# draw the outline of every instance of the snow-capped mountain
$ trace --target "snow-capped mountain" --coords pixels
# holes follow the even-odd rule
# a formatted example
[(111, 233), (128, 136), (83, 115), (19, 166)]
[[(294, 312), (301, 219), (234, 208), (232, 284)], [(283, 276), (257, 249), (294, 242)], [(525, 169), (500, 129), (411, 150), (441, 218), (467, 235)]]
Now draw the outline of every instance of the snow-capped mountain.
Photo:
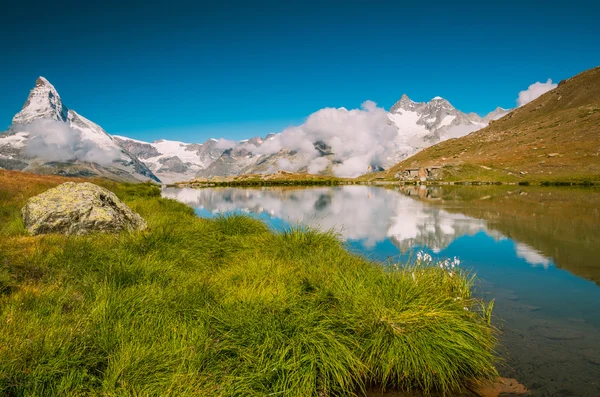
[(205, 178), (254, 173), (274, 173), (280, 170), (327, 174), (332, 173), (339, 176), (356, 176), (370, 171), (384, 169), (425, 148), (447, 139), (460, 137), (484, 127), (490, 122), (507, 114), (510, 110), (498, 108), (483, 118), (474, 113), (466, 114), (456, 109), (445, 99), (437, 96), (428, 102), (414, 102), (405, 94), (388, 112), (371, 102), (365, 102), (362, 109), (326, 108), (311, 114), (301, 126), (289, 128), (280, 133), (234, 142), (222, 139), (210, 139), (203, 143), (188, 143), (162, 139), (151, 143), (120, 136), (111, 136), (99, 126), (65, 106), (55, 88), (45, 78), (39, 77), (21, 111), (14, 116), (11, 128), (0, 136), (0, 168), (16, 169), (34, 172), (89, 176), (97, 175), (115, 179), (136, 180), (159, 179), (167, 183), (199, 177)]
[(77, 176), (98, 176), (127, 181), (159, 180), (147, 167), (128, 151), (121, 148), (112, 136), (99, 126), (64, 105), (57, 91), (51, 83), (43, 77), (39, 77), (29, 95), (21, 111), (14, 116), (10, 130), (0, 134), (0, 168), (15, 169), (38, 173)]
[(168, 183), (179, 181), (184, 181), (193, 178), (201, 170), (206, 168), (221, 156), (225, 149), (220, 149), (217, 145), (217, 140), (213, 138), (209, 139), (202, 144), (188, 143), (161, 139), (151, 143), (137, 140), (121, 136), (113, 136), (121, 147), (135, 155), (150, 168), (154, 174), (158, 176), (163, 182)]
[(398, 152), (397, 160), (405, 158), (424, 148), (445, 140), (463, 136), (487, 126), (490, 120), (501, 117), (510, 111), (499, 108), (483, 118), (474, 113), (466, 114), (453, 107), (448, 100), (436, 96), (429, 102), (414, 102), (405, 94), (392, 107), (388, 115), (390, 119), (398, 129), (397, 141), (402, 149)]
[(62, 101), (58, 93), (52, 84), (46, 79), (40, 76), (36, 81), (35, 86), (31, 91), (21, 111), (14, 116), (12, 122), (14, 124), (28, 124), (39, 118), (51, 119), (58, 121), (67, 122), (69, 114), (69, 109), (63, 105)]
[[(393, 154), (383, 159), (382, 164), (365, 167), (362, 173), (378, 170), (392, 165), (427, 147), (448, 139), (460, 137), (487, 126), (490, 120), (495, 120), (510, 112), (510, 110), (498, 108), (483, 118), (474, 113), (466, 114), (456, 109), (446, 100), (440, 97), (435, 97), (429, 102), (414, 102), (405, 94), (395, 103), (387, 114), (387, 122), (396, 128), (394, 142), (380, 142), (388, 148), (393, 147)], [(282, 170), (316, 173), (332, 173), (333, 167), (345, 160), (344, 156), (338, 156), (328, 143), (318, 140), (311, 142), (315, 150), (306, 147), (300, 151), (284, 145), (276, 151), (266, 149), (272, 139), (281, 140), (281, 134), (271, 134), (264, 139), (242, 141), (233, 147), (224, 151), (218, 159), (198, 172), (197, 176), (203, 178), (254, 173), (272, 173)], [(330, 114), (325, 118), (337, 117), (350, 112), (345, 109), (336, 109), (336, 115)], [(298, 134), (304, 134), (312, 128), (304, 125), (299, 127)], [(340, 125), (345, 123), (341, 120)]]

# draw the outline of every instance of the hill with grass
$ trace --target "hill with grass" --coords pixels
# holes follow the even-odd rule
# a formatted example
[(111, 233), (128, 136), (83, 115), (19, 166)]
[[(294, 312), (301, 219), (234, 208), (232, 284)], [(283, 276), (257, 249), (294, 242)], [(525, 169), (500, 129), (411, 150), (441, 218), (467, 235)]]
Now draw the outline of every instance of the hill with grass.
[(596, 67), (561, 82), (558, 87), (495, 121), (487, 127), (460, 138), (448, 140), (428, 148), (403, 161), (386, 171), (369, 176), (369, 178), (394, 178), (395, 174), (407, 168), (442, 166), (444, 180), (517, 181), (525, 180), (540, 181), (600, 181), (600, 67)]

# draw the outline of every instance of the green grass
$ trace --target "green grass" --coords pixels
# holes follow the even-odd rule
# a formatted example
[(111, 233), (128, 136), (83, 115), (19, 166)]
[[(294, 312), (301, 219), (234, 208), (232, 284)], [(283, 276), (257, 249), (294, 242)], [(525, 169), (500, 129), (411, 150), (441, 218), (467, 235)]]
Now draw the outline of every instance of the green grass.
[(226, 187), (265, 186), (318, 186), (341, 185), (353, 184), (357, 182), (352, 180), (325, 176), (304, 174), (304, 178), (300, 178), (296, 179), (291, 176), (268, 179), (261, 177), (254, 177), (253, 175), (245, 176), (231, 177), (231, 180), (205, 180), (199, 181), (195, 180), (173, 184), (173, 186), (198, 186), (202, 187), (207, 186)]
[[(447, 392), (461, 387), (471, 380), (494, 378), (494, 332), (489, 323), (490, 307), (471, 297), (472, 275), (458, 272), (452, 275), (434, 265), (384, 266), (350, 254), (334, 233), (297, 228), (274, 234), (263, 223), (241, 215), (207, 220), (197, 218), (190, 207), (157, 196), (159, 191), (148, 185), (104, 183), (150, 223), (148, 231), (113, 235), (27, 237), (14, 208), (1, 216), (14, 226), (1, 228), (0, 245), (0, 396), (187, 396), (359, 396), (368, 385)], [(22, 205), (25, 196), (0, 189), (6, 204)]]

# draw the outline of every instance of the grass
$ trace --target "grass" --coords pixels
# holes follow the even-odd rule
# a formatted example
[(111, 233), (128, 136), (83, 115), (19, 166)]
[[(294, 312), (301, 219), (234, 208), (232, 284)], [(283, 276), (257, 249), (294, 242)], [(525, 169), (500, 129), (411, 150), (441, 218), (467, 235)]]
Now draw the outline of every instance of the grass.
[(101, 181), (150, 223), (148, 231), (116, 235), (62, 236), (27, 236), (18, 218), (18, 209), (29, 196), (63, 180), (0, 172), (0, 182), (19, 177), (19, 183), (0, 183), (3, 213), (0, 241), (0, 395), (13, 396), (87, 395), (124, 396), (359, 396), (370, 386), (448, 393), (475, 379), (495, 378), (494, 357), (495, 336), (489, 322), (490, 306), (471, 297), (472, 276), (463, 272), (451, 273), (432, 264), (420, 263), (408, 266), (384, 266), (350, 254), (335, 234), (296, 227), (276, 234), (259, 221), (243, 216), (222, 217), (212, 220), (198, 219), (190, 207), (159, 197), (158, 189), (148, 185), (127, 185)]
[(202, 178), (184, 182), (175, 183), (176, 186), (190, 186), (194, 187), (213, 186), (313, 186), (328, 185), (355, 184), (354, 180), (346, 178), (339, 178), (327, 175), (319, 175), (303, 173), (280, 172), (275, 174), (248, 174), (224, 177), (214, 177), (210, 179)]

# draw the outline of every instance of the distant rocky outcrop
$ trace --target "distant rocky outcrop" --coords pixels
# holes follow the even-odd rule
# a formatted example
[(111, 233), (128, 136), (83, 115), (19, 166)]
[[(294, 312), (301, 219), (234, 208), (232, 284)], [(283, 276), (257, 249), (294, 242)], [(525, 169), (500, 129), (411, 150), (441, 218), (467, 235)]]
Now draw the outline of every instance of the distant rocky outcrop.
[(187, 143), (162, 139), (155, 141), (151, 143), (137, 140), (122, 136), (114, 136), (115, 141), (124, 149), (136, 156), (164, 183), (170, 183), (178, 181), (188, 180), (196, 176), (199, 171), (208, 167), (220, 157), (225, 149), (219, 147), (217, 139), (209, 139), (202, 144)]
[(91, 183), (79, 183), (67, 182), (29, 199), (22, 211), (22, 217), (26, 228), (33, 235), (53, 233), (80, 235), (96, 232), (113, 232), (142, 230), (147, 227), (145, 220), (126, 205), (111, 191)]

